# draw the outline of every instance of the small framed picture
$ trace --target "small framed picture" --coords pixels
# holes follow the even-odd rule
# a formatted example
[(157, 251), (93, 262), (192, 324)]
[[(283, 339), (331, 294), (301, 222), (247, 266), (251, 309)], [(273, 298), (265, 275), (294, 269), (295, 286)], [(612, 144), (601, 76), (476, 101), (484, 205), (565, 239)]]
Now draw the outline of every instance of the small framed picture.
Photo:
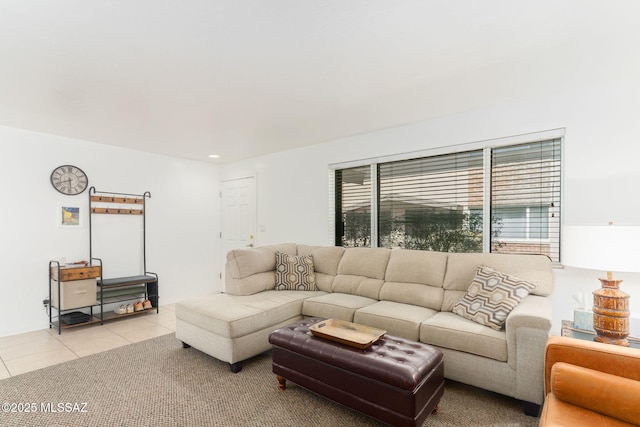
[(59, 227), (68, 228), (78, 228), (82, 226), (82, 220), (80, 212), (80, 207), (76, 206), (60, 205), (57, 210), (56, 215), (56, 222)]

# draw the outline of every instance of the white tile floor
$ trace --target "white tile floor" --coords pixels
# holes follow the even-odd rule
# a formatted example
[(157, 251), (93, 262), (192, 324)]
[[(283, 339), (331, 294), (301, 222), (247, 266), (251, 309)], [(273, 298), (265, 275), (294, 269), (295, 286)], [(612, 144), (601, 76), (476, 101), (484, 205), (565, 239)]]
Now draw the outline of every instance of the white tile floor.
[(65, 329), (59, 336), (56, 329), (46, 329), (5, 337), (0, 337), (0, 380), (5, 378), (114, 348), (170, 333), (175, 332), (175, 316), (174, 305), (160, 306), (159, 314), (154, 310), (141, 315), (133, 316), (107, 322), (102, 325), (98, 324)]

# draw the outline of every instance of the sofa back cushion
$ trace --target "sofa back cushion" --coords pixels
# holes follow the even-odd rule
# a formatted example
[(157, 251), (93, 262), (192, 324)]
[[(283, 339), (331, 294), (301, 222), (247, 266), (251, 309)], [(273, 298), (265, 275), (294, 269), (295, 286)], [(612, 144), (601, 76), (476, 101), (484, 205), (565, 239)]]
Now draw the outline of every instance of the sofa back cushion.
[(505, 273), (536, 284), (536, 287), (529, 293), (541, 296), (549, 296), (553, 290), (553, 273), (550, 259), (543, 255), (479, 253), (449, 253), (443, 285), (444, 291), (444, 297), (441, 311), (451, 311), (453, 307), (465, 294), (475, 275), (478, 266), (487, 266), (499, 272)]
[(338, 266), (337, 274), (333, 282), (332, 291), (362, 296), (375, 299), (379, 299), (380, 289), (384, 282), (385, 274), (391, 251), (390, 249), (382, 248), (346, 248)]
[(297, 245), (298, 255), (311, 255), (313, 258), (317, 287), (322, 291), (331, 292), (334, 279), (337, 274), (338, 266), (345, 250), (343, 247), (333, 246), (321, 246)]
[(297, 250), (296, 245), (292, 243), (288, 243), (248, 249), (238, 249), (232, 250), (227, 253), (227, 261), (225, 265), (225, 292), (232, 295), (249, 295), (275, 288), (275, 284), (276, 252), (280, 252), (290, 255), (297, 255)]
[(448, 254), (442, 252), (400, 249), (392, 249), (385, 275), (385, 282), (381, 289), (379, 299), (422, 306), (436, 310), (440, 310), (444, 296), (443, 284), (446, 268)]

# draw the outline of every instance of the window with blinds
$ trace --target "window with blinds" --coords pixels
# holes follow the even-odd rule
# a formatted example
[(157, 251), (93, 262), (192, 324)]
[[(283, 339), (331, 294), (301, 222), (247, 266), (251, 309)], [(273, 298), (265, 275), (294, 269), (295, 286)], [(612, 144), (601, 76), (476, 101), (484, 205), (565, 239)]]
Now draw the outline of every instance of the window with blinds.
[(452, 252), (538, 253), (547, 255), (555, 262), (559, 261), (561, 176), (561, 138), (533, 142), (498, 146), (396, 161), (376, 162), (362, 166), (335, 170), (332, 176), (335, 198), (333, 205), (336, 245), (394, 247)]
[(546, 141), (496, 148), (492, 149), (491, 166), (491, 251), (502, 253), (539, 253), (547, 255), (554, 261), (559, 262), (560, 214), (561, 150), (560, 138)]
[(366, 166), (335, 170), (335, 237), (336, 245), (348, 247), (371, 247), (372, 200), (371, 169), (369, 165)]
[(483, 150), (473, 151), (379, 164), (378, 169), (379, 186), (378, 209), (379, 246), (429, 250), (448, 252), (482, 252), (483, 160)]

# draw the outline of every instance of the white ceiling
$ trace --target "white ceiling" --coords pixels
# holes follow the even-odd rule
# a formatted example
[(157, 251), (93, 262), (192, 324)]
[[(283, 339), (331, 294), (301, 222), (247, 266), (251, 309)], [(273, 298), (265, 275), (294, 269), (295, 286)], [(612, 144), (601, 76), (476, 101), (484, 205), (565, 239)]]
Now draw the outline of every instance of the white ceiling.
[(125, 0), (0, 0), (0, 124), (95, 142), (204, 161), (209, 153), (220, 154), (219, 163), (321, 142), (601, 81), (640, 74), (640, 1), (634, 0)]

